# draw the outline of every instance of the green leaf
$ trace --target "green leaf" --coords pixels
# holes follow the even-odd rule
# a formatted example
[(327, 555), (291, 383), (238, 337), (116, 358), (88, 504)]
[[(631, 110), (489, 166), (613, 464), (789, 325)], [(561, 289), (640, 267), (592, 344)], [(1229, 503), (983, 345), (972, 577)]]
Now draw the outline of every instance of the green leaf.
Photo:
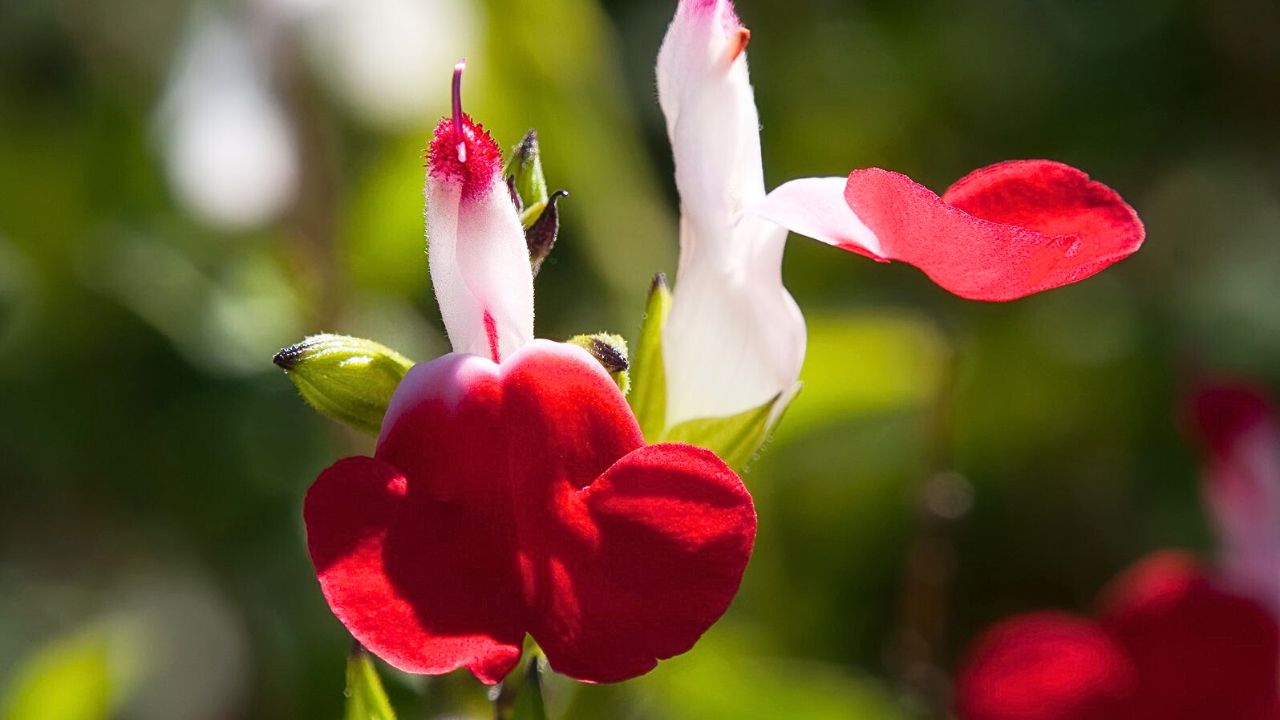
[(372, 658), (363, 648), (357, 648), (348, 659), (346, 674), (346, 693), (347, 701), (343, 720), (395, 720), (395, 714), (376, 671)]
[(536, 131), (531, 129), (512, 150), (503, 171), (503, 176), (511, 179), (513, 186), (521, 201), (523, 211), (521, 215), (522, 224), (526, 229), (530, 228), (541, 215), (548, 202), (548, 188), (545, 178), (540, 155), (540, 148)]
[(624, 395), (628, 393), (630, 384), (629, 377), (628, 347), (624, 338), (619, 335), (607, 333), (596, 333), (588, 335), (578, 335), (570, 339), (568, 343), (581, 347), (594, 357), (608, 372)]
[(802, 387), (797, 383), (790, 390), (755, 408), (733, 416), (713, 418), (700, 418), (682, 423), (672, 428), (663, 435), (662, 441), (687, 443), (713, 451), (729, 466), (739, 471), (744, 470), (766, 442), (786, 409)]
[(55, 641), (41, 648), (19, 668), (8, 692), (3, 715), (3, 720), (105, 720), (109, 716), (114, 695), (110, 664), (110, 645), (104, 632), (88, 631)]
[(279, 351), (272, 360), (284, 370), (308, 404), (323, 414), (360, 430), (376, 435), (395, 389), (414, 362), (382, 345), (369, 340), (345, 336), (324, 334), (308, 337), (299, 343)]
[(632, 409), (648, 442), (659, 442), (665, 428), (665, 402), (666, 398), (664, 361), (662, 354), (662, 335), (671, 306), (671, 294), (664, 275), (660, 273), (654, 277), (648, 298), (634, 357), (631, 366), (632, 391), (629, 398)]

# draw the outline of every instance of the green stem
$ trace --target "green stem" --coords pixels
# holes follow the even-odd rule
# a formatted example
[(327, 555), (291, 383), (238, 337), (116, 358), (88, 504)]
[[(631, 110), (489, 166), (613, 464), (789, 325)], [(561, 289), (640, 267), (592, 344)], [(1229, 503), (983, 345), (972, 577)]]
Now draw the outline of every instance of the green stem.
[(502, 682), (493, 700), (494, 720), (547, 720), (542, 695), (540, 660), (542, 655), (540, 648), (534, 643), (530, 642), (518, 665)]

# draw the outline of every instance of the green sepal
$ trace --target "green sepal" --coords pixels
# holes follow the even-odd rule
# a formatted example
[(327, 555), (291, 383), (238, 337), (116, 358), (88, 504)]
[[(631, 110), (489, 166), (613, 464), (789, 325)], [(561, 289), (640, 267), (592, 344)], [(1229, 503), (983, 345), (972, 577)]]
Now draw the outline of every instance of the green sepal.
[(664, 274), (659, 273), (654, 278), (648, 298), (635, 353), (631, 365), (631, 378), (633, 391), (629, 396), (629, 401), (646, 440), (651, 443), (659, 441), (665, 429), (665, 405), (666, 401), (665, 370), (662, 349), (662, 336), (671, 305), (672, 297)]
[(534, 651), (530, 656), (524, 681), (514, 707), (513, 720), (547, 720), (542, 684), (542, 660), (540, 651)]
[(531, 129), (512, 150), (503, 171), (503, 175), (520, 200), (521, 220), (525, 229), (529, 229), (541, 215), (548, 201), (548, 189), (540, 157), (540, 149), (536, 131)]
[(790, 389), (758, 407), (728, 417), (700, 418), (684, 422), (668, 430), (662, 437), (662, 441), (687, 443), (713, 451), (728, 465), (738, 471), (745, 470), (768, 440), (787, 408), (801, 389), (801, 383), (796, 383)]
[(281, 350), (273, 358), (274, 363), (284, 370), (308, 404), (322, 414), (365, 432), (376, 435), (396, 387), (414, 363), (397, 352), (371, 340), (339, 335), (323, 334), (306, 338), (301, 342)]
[(566, 342), (583, 348), (604, 367), (624, 395), (628, 394), (630, 387), (628, 349), (626, 341), (622, 336), (608, 333), (576, 335)]
[(345, 696), (347, 700), (343, 720), (396, 720), (396, 716), (378, 675), (371, 656), (358, 644), (353, 650), (347, 661)]

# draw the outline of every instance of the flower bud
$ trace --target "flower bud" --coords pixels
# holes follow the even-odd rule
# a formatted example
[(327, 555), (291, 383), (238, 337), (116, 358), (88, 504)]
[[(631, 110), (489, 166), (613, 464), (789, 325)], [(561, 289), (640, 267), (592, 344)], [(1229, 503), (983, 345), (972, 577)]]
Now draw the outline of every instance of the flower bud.
[(558, 237), (559, 223), (557, 204), (559, 199), (568, 195), (567, 191), (557, 190), (542, 206), (542, 212), (532, 224), (526, 229), (525, 233), (532, 273), (536, 277), (544, 260), (548, 257), (553, 248)]
[(606, 369), (624, 395), (630, 390), (629, 374), (628, 345), (621, 335), (606, 333), (587, 334), (572, 337), (568, 342), (583, 348)]
[(401, 380), (414, 363), (393, 350), (370, 340), (340, 335), (323, 334), (306, 338), (301, 342), (283, 349), (274, 356), (273, 362), (286, 372), (307, 403), (322, 414), (360, 430), (377, 435), (390, 400)]
[(544, 206), (548, 201), (548, 187), (546, 182), (540, 157), (540, 148), (536, 131), (531, 129), (512, 150), (503, 171), (503, 175), (520, 201), (518, 205), (522, 213), (521, 220), (525, 228), (530, 228), (541, 215)]

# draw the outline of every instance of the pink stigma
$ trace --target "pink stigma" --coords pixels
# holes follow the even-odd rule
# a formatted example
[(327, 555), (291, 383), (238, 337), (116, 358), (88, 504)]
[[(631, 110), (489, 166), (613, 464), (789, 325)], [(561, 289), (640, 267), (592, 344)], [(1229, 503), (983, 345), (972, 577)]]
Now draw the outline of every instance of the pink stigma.
[(460, 183), (464, 199), (472, 197), (488, 189), (502, 168), (502, 153), (490, 135), (462, 111), (461, 98), (461, 78), (466, 62), (459, 62), (454, 69), (452, 88), (452, 115), (442, 118), (437, 125), (427, 151), (429, 177), (440, 183)]
[(462, 76), (466, 66), (466, 62), (464, 58), (455, 65), (452, 83), (452, 118), (454, 131), (457, 142), (456, 148), (458, 161), (465, 164), (467, 159), (461, 96), (461, 88)]

